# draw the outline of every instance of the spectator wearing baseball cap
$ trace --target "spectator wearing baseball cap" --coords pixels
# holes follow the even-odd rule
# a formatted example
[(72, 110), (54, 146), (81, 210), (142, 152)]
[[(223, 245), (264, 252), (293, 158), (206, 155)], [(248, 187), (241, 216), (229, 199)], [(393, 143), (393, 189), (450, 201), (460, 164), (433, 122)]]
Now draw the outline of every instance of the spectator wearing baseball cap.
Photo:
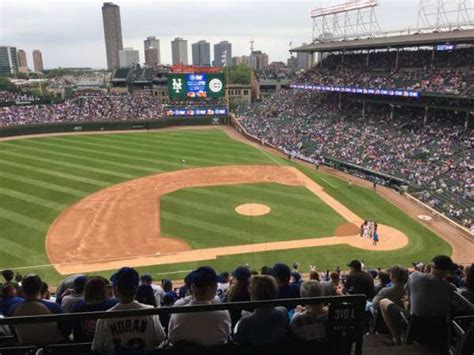
[(446, 340), (448, 336), (447, 319), (452, 301), (452, 297), (456, 288), (445, 279), (455, 270), (455, 266), (450, 257), (444, 255), (440, 255), (432, 258), (431, 269), (431, 273), (426, 273), (414, 272), (409, 278), (406, 288), (410, 304), (410, 328), (413, 338), (423, 344), (434, 345), (443, 350), (447, 345)]
[[(143, 316), (103, 319), (99, 319), (96, 324), (96, 328), (92, 346), (92, 350), (99, 353), (123, 353), (127, 352), (144, 353), (152, 352), (166, 337), (158, 315), (151, 315), (149, 316)], [(132, 268), (126, 267), (122, 267), (112, 278), (112, 283), (114, 288), (114, 292), (119, 301), (119, 303), (107, 311), (136, 310), (154, 308), (151, 306), (138, 303), (135, 299), (140, 281), (138, 272)]]
[[(236, 324), (234, 332), (234, 342), (244, 345), (261, 345), (274, 343), (287, 340), (289, 332), (289, 320), (288, 313), (285, 307), (266, 307), (262, 308), (257, 308), (251, 313), (244, 314), (240, 321)], [(278, 293), (278, 287), (274, 277), (265, 275), (259, 276), (252, 276), (250, 280), (249, 287), (251, 297), (251, 301), (272, 300), (276, 298)]]
[[(278, 287), (278, 293), (277, 298), (282, 299), (299, 298), (300, 296), (299, 290), (299, 286), (293, 284), (289, 284), (291, 276), (291, 271), (288, 265), (281, 263), (277, 263), (272, 267), (273, 272), (273, 276), (275, 277)], [(290, 306), (286, 308), (289, 310), (295, 308), (294, 306)]]
[[(169, 296), (173, 297), (173, 305), (177, 307), (179, 307), (184, 306), (191, 302), (193, 298), (192, 295), (192, 282), (193, 272), (190, 272), (185, 278), (185, 284), (182, 286), (186, 288), (185, 296), (176, 300), (176, 293), (165, 293)], [(213, 300), (212, 303), (221, 303), (221, 302), (220, 298), (216, 295)]]
[(350, 272), (347, 276), (344, 284), (344, 288), (343, 292), (349, 294), (363, 294), (370, 300), (375, 296), (375, 290), (374, 281), (372, 277), (369, 273), (362, 271), (362, 263), (358, 260), (352, 260), (347, 266), (351, 267), (350, 268)]
[[(213, 346), (225, 344), (229, 340), (231, 332), (231, 320), (228, 311), (213, 311), (211, 312), (200, 312), (172, 314), (169, 322), (168, 331), (168, 338), (172, 344), (189, 343), (204, 346)], [(211, 304), (216, 295), (217, 289), (217, 275), (211, 267), (204, 266), (197, 269), (192, 273), (191, 280), (191, 300), (186, 306)]]
[(155, 300), (156, 306), (156, 307), (160, 307), (164, 296), (165, 292), (161, 286), (153, 284), (153, 279), (151, 274), (147, 273), (141, 275), (140, 280), (140, 284), (143, 285), (148, 285), (152, 288)]
[[(245, 266), (240, 266), (233, 271), (232, 276), (233, 277), (228, 290), (227, 295), (227, 302), (243, 302), (250, 301), (250, 294), (248, 289), (249, 285), (249, 280), (251, 276), (251, 273), (249, 268)], [(239, 321), (242, 315), (242, 310), (231, 310), (230, 313), (233, 327)], [(248, 311), (252, 311), (252, 309), (245, 309)]]

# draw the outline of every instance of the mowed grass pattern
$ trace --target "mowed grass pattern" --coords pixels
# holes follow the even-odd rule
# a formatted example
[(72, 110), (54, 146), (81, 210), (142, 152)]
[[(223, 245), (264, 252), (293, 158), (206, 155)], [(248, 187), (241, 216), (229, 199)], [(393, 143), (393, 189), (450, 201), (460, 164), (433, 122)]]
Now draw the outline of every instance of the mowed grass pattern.
[[(314, 194), (304, 187), (287, 186), (274, 183), (263, 183), (261, 184), (245, 184), (200, 188), (183, 189), (163, 196), (161, 200), (161, 223), (162, 233), (167, 236), (179, 237), (189, 243), (193, 249), (297, 239), (332, 236), (336, 227), (347, 222)], [(262, 216), (244, 216), (235, 212), (235, 207), (247, 203), (255, 203), (267, 205), (271, 208), (271, 212)]]
[[(55, 283), (62, 279), (49, 264), (45, 251), (45, 236), (49, 226), (62, 210), (88, 195), (109, 186), (135, 178), (183, 168), (180, 160), (185, 159), (188, 167), (226, 165), (287, 164), (287, 161), (233, 140), (220, 130), (187, 130), (185, 131), (47, 137), (22, 139), (0, 142), (0, 268), (17, 268), (21, 273), (36, 272), (43, 276), (49, 283)], [(212, 262), (195, 263), (150, 267), (144, 269), (155, 273), (182, 276), (179, 272), (203, 263), (228, 268), (243, 263), (259, 266), (281, 260), (299, 259), (302, 263), (309, 262), (324, 265), (323, 259), (339, 264), (361, 254), (368, 265), (372, 260), (383, 264), (397, 260), (405, 264), (415, 260), (424, 260), (440, 252), (450, 252), (449, 246), (421, 225), (369, 190), (356, 187), (348, 191), (340, 180), (299, 167), (306, 173), (327, 189), (327, 191), (361, 216), (372, 217), (401, 229), (410, 237), (410, 245), (402, 251), (392, 252), (366, 253), (349, 247), (311, 248), (281, 252), (269, 252), (220, 258)], [(298, 226), (300, 220), (293, 220), (290, 225)], [(329, 180), (332, 186), (343, 186), (336, 189), (325, 183)], [(326, 255), (330, 250), (332, 257)], [(298, 201), (297, 209), (302, 206)]]

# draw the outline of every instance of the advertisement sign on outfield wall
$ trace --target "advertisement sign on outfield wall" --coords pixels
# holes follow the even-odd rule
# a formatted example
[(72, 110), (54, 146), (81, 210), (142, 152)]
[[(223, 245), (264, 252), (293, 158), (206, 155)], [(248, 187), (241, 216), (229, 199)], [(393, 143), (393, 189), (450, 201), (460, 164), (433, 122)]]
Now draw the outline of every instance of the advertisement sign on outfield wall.
[(200, 108), (165, 108), (165, 116), (171, 117), (188, 116), (204, 117), (209, 116), (227, 116), (228, 112), (227, 108), (223, 107), (202, 107)]

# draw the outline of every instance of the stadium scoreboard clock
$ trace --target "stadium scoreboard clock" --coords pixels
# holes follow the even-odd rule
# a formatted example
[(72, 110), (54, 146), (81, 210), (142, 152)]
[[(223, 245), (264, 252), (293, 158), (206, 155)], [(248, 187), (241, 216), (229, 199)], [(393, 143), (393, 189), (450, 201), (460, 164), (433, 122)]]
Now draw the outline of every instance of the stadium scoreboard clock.
[(168, 76), (168, 87), (169, 97), (172, 99), (195, 99), (218, 98), (224, 97), (225, 93), (224, 77), (223, 73), (170, 73)]

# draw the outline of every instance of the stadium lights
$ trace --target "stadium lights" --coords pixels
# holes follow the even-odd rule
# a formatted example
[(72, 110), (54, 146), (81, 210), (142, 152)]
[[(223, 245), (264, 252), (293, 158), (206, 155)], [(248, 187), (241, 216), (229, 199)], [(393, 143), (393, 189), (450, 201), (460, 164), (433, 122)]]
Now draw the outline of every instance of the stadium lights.
[(311, 18), (315, 18), (330, 15), (367, 8), (374, 7), (378, 5), (377, 0), (350, 0), (340, 4), (323, 7), (316, 8), (311, 11)]

